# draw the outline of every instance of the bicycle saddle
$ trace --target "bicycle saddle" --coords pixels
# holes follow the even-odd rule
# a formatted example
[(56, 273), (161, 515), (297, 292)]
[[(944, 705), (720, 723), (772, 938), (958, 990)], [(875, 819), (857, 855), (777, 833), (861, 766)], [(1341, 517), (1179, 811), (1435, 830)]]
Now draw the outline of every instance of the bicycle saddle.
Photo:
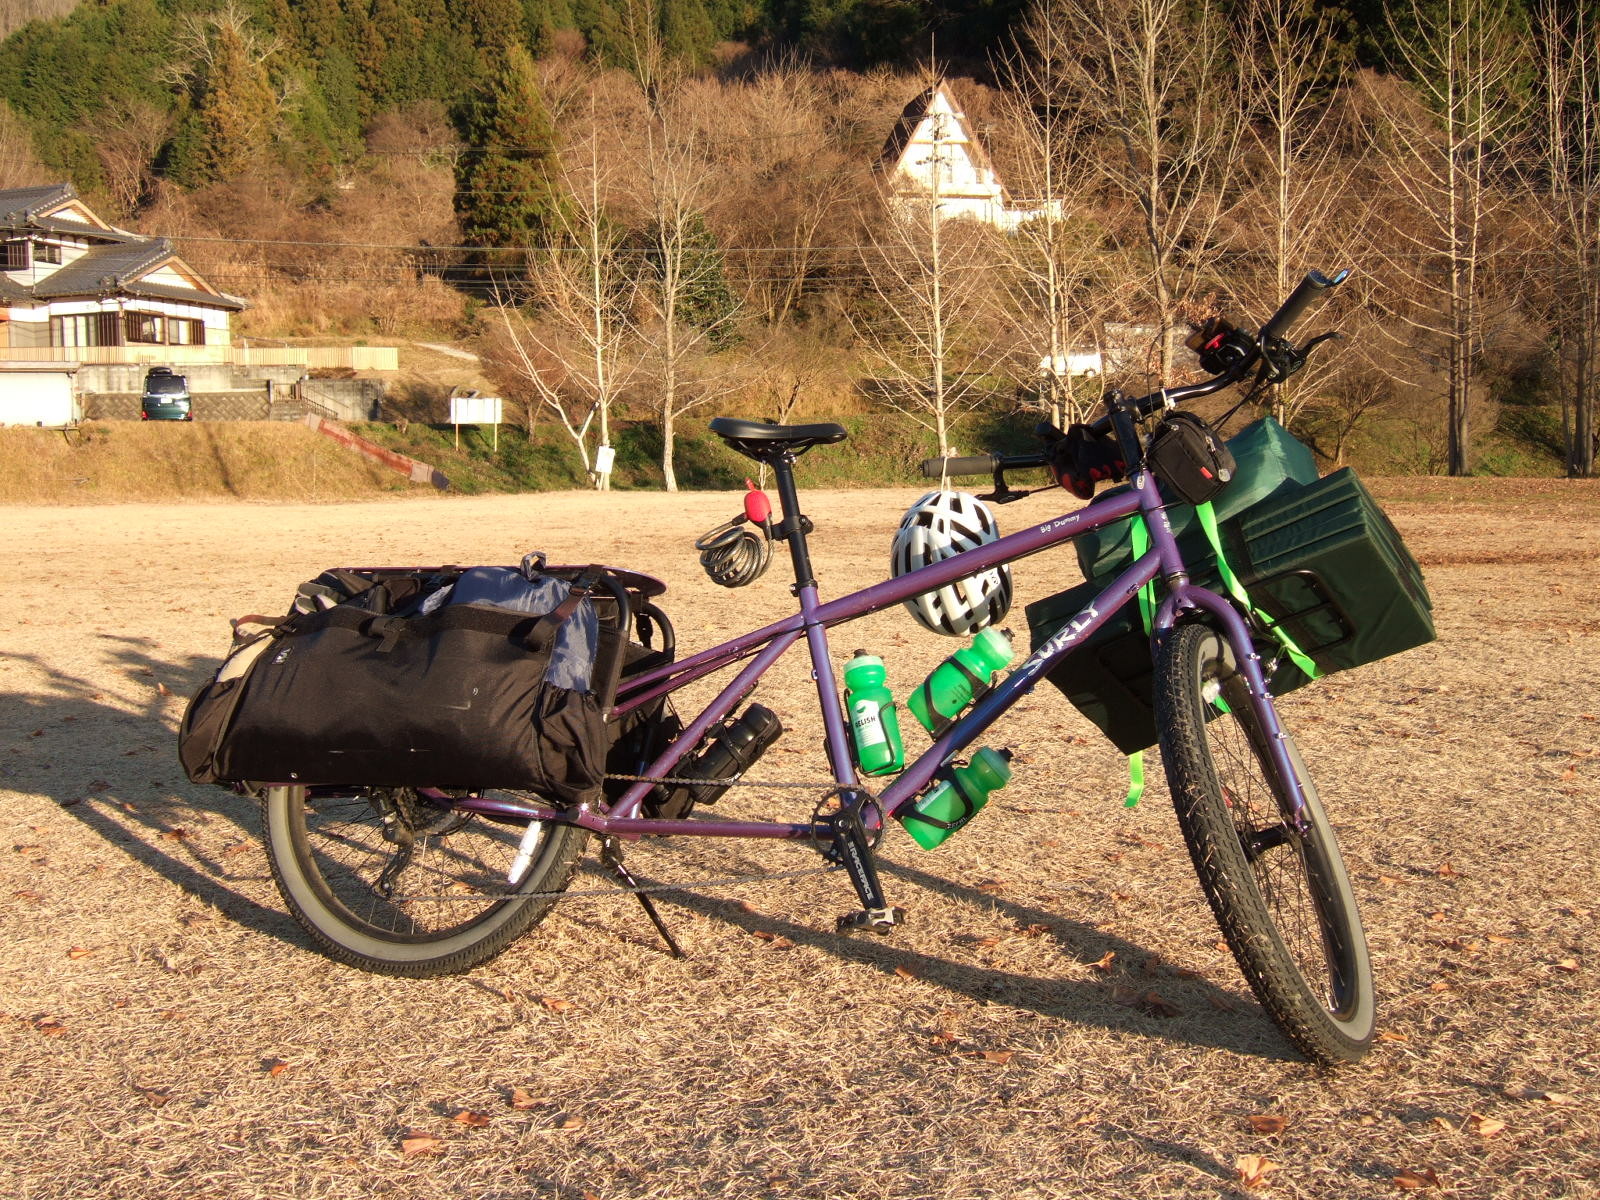
[(766, 461), (785, 453), (798, 455), (815, 445), (833, 444), (845, 439), (847, 432), (841, 425), (826, 423), (786, 426), (718, 416), (710, 421), (709, 428), (736, 451), (758, 461)]

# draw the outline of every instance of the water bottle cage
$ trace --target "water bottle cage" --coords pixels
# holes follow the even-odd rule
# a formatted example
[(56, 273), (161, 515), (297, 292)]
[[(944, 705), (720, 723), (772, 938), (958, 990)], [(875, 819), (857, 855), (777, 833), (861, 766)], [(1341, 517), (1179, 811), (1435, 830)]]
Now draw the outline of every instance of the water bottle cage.
[[(954, 714), (947, 716), (939, 713), (933, 704), (932, 676), (916, 689), (922, 694), (925, 709), (934, 719), (933, 728), (928, 732), (936, 740), (946, 732), (965, 709), (966, 704)], [(992, 689), (992, 685), (982, 680), (957, 659), (953, 658), (946, 661), (958, 670), (970, 681), (972, 688), (969, 704), (978, 702)]]
[(981, 807), (981, 801), (975, 801), (965, 788), (952, 763), (940, 768), (935, 775), (935, 781), (948, 782), (962, 802), (965, 811), (955, 821), (945, 821), (928, 815), (914, 808), (905, 816), (904, 821), (914, 820), (938, 829), (951, 832), (958, 831), (974, 817)]

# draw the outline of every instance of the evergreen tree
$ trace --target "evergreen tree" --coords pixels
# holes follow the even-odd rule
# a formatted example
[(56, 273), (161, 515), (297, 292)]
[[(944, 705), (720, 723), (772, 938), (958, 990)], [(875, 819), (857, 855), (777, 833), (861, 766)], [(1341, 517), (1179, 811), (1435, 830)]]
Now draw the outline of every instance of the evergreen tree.
[(709, 61), (718, 36), (703, 0), (675, 0), (661, 5), (659, 19), (663, 47), (669, 58), (693, 66), (699, 66)]
[(467, 149), (457, 169), (454, 205), (466, 243), (486, 250), (479, 260), (492, 271), (525, 262), (532, 248), (548, 245), (560, 231), (564, 199), (555, 180), (557, 160), (554, 128), (544, 103), (530, 54), (519, 44), (509, 44), (483, 88), (465, 105), (462, 133)]
[(237, 177), (256, 164), (271, 142), (278, 116), (276, 98), (263, 64), (253, 60), (243, 39), (231, 25), (220, 25), (216, 32), (215, 62), (205, 81), (199, 109), (204, 134), (206, 163), (210, 177), (223, 180)]

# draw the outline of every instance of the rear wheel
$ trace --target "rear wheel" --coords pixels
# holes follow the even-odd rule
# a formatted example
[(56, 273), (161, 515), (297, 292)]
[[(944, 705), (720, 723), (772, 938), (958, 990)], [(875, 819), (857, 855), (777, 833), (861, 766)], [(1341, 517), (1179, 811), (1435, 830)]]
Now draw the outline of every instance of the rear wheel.
[(1369, 1049), (1376, 1023), (1369, 950), (1337, 841), (1292, 739), (1284, 738), (1306, 805), (1297, 828), (1288, 789), (1268, 752), (1268, 740), (1251, 708), (1245, 681), (1226, 642), (1206, 626), (1184, 624), (1166, 638), (1158, 668), (1157, 711), (1163, 757), (1178, 816), (1193, 861), (1224, 936), (1256, 996), (1294, 1044), (1311, 1059), (1327, 1066), (1358, 1059)]
[(262, 799), (265, 839), (273, 876), (293, 915), (327, 954), (343, 963), (380, 974), (428, 977), (465, 971), (488, 961), (544, 917), (571, 879), (587, 840), (587, 830), (555, 822), (504, 823), (430, 802), (410, 789), (312, 789), (280, 786), (267, 788)]

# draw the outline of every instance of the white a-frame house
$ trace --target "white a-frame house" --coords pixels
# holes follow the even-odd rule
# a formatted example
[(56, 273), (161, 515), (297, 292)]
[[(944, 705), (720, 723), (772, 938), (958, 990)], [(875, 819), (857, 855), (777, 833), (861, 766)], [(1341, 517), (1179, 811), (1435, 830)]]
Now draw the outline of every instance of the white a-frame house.
[(926, 89), (907, 105), (883, 147), (878, 166), (887, 179), (892, 209), (906, 218), (936, 205), (941, 218), (969, 218), (1008, 232), (1025, 222), (1046, 215), (1043, 206), (1015, 206), (983, 146), (974, 133), (946, 83), (940, 82)]

